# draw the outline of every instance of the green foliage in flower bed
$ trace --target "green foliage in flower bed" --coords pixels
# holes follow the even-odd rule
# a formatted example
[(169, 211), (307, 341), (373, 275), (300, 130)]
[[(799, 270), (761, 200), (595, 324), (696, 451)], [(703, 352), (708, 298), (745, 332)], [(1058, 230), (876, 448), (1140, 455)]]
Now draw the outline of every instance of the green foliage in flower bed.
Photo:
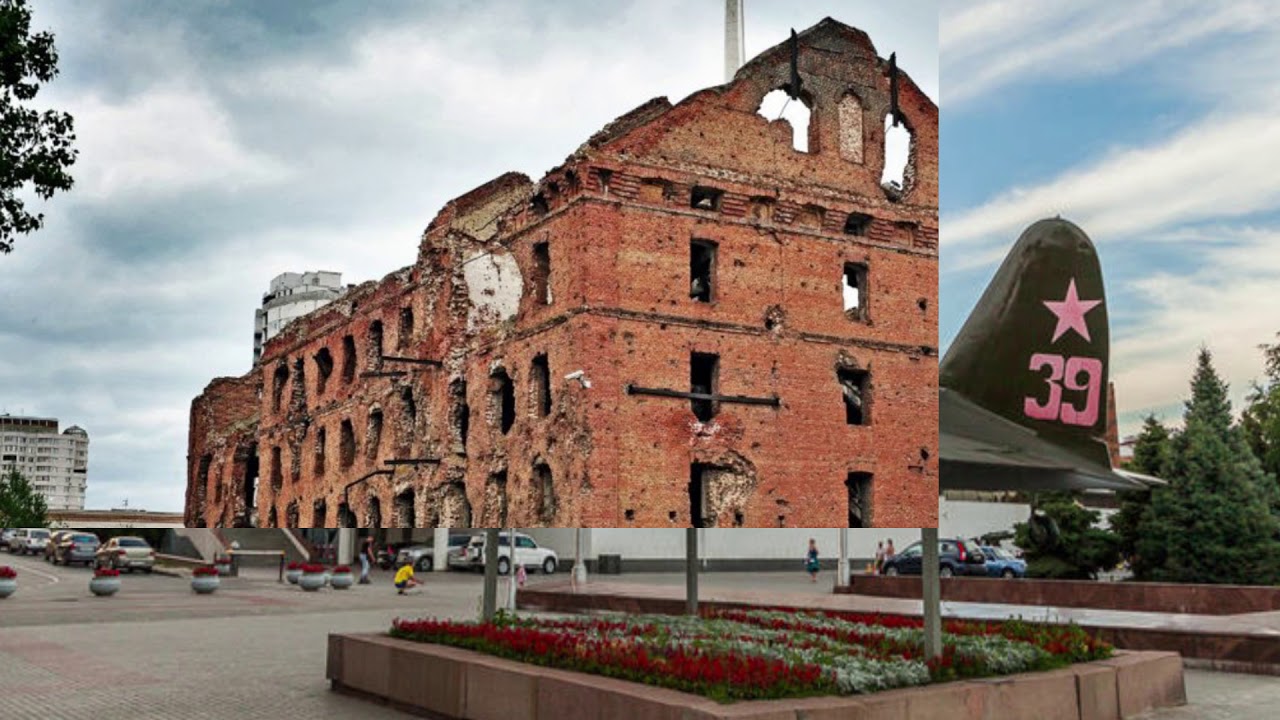
[(743, 700), (865, 693), (961, 678), (979, 677), (1049, 669), (1110, 656), (1112, 649), (1073, 626), (1040, 626), (1017, 621), (1002, 623), (947, 623), (943, 658), (926, 662), (923, 656), (923, 632), (920, 619), (880, 615), (764, 609), (719, 611), (700, 618), (664, 616), (630, 616), (618, 618), (524, 619), (503, 615), (488, 625), (437, 620), (395, 621), (390, 635), (403, 639), (461, 647), (522, 662), (596, 674), (696, 693), (723, 702)]

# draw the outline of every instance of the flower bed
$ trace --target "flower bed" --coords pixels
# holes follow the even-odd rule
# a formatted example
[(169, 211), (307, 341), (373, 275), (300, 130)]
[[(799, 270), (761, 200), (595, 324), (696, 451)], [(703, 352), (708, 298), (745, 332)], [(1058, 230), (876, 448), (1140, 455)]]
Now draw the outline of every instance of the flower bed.
[(923, 631), (919, 619), (877, 615), (765, 609), (720, 611), (701, 618), (661, 616), (631, 616), (622, 618), (522, 619), (500, 616), (494, 623), (482, 624), (435, 620), (395, 621), (390, 635), (409, 640), (455, 646), (533, 664), (597, 674), (700, 694), (721, 701), (856, 694), (956, 679), (1044, 670), (1109, 656), (1112, 649), (1073, 626), (1039, 626), (1016, 621), (1003, 623), (947, 623), (943, 658), (926, 662), (923, 657)]

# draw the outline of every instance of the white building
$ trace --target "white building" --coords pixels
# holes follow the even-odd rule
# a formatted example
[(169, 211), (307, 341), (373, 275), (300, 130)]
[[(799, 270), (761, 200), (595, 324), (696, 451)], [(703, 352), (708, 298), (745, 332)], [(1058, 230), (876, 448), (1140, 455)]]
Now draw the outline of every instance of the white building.
[(269, 291), (264, 293), (262, 307), (255, 311), (254, 356), (255, 365), (260, 359), (263, 345), (292, 321), (325, 305), (343, 294), (345, 290), (341, 282), (341, 273), (317, 271), (300, 273), (283, 273), (272, 280)]
[(87, 456), (89, 439), (86, 431), (74, 425), (59, 434), (58, 419), (0, 415), (0, 474), (16, 469), (43, 495), (50, 510), (79, 510), (84, 508), (87, 479)]

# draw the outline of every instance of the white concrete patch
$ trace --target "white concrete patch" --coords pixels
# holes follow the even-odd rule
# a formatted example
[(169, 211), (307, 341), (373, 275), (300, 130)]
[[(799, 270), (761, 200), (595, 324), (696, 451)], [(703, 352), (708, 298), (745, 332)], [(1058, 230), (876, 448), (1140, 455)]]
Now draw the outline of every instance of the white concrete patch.
[(471, 305), (468, 315), (468, 329), (471, 330), (500, 323), (515, 316), (518, 310), (523, 291), (523, 280), (515, 258), (506, 252), (500, 254), (488, 253), (476, 253), (464, 263), (464, 276), (467, 284)]

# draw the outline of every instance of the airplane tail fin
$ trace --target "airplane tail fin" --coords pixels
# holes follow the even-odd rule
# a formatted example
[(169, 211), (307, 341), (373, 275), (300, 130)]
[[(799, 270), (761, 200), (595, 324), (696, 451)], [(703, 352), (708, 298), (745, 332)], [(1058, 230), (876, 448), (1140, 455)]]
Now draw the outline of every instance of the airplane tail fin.
[(949, 349), (940, 366), (940, 385), (957, 393), (985, 409), (1033, 431), (1062, 448), (1103, 467), (1111, 467), (1105, 443), (1108, 404), (1109, 328), (1100, 263), (1092, 242), (1078, 226), (1061, 219), (1044, 219), (1030, 226), (1018, 239)]

